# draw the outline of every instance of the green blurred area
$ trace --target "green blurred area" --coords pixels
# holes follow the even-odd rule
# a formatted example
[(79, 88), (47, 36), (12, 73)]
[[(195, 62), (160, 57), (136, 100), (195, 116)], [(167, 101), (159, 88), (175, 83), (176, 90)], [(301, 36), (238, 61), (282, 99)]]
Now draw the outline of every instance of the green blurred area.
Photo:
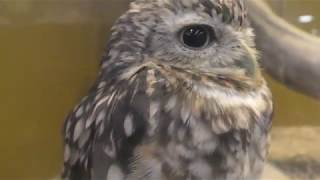
[(95, 79), (98, 59), (101, 52), (101, 42), (102, 34), (99, 32), (102, 27), (94, 24), (64, 24), (58, 25), (50, 24), (42, 25), (17, 25), (14, 27), (0, 27), (0, 37), (1, 41), (0, 46), (1, 51), (0, 56), (0, 65), (1, 99), (0, 110), (2, 127), (0, 133), (1, 144), (0, 167), (0, 177), (10, 178), (35, 177), (43, 178), (55, 175), (59, 170), (59, 165), (61, 165), (61, 158), (62, 142), (61, 131), (63, 119), (71, 108), (87, 90), (90, 85)]
[[(0, 133), (1, 148), (0, 161), (0, 179), (48, 179), (58, 174), (61, 168), (62, 154), (62, 145), (61, 128), (66, 115), (87, 91), (95, 79), (98, 66), (111, 24), (127, 6), (125, 0), (111, 0), (107, 1), (97, 0), (36, 0), (0, 0), (0, 92), (1, 96), (0, 110), (2, 127)], [(290, 90), (268, 78), (274, 94), (276, 112), (275, 125), (303, 125), (308, 124), (319, 125), (320, 114), (319, 109), (320, 103)], [(311, 7), (320, 7), (320, 1), (313, 0), (311, 4), (301, 1), (288, 0), (287, 11), (293, 6), (305, 9), (310, 6), (310, 10), (319, 13)], [(300, 3), (298, 6), (289, 4), (294, 1)], [(292, 8), (295, 13), (299, 8)]]

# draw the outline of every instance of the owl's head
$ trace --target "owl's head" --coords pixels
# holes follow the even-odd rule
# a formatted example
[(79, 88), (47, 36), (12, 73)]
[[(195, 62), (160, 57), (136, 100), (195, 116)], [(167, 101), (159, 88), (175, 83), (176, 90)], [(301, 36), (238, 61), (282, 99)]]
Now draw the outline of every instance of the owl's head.
[(259, 71), (256, 59), (256, 51), (254, 46), (252, 30), (248, 24), (245, 6), (243, 0), (137, 0), (131, 4), (130, 8), (125, 14), (118, 19), (112, 30), (112, 35), (109, 43), (107, 57), (103, 67), (107, 68), (111, 66), (127, 66), (143, 62), (148, 59), (155, 59), (168, 65), (207, 73), (213, 72), (217, 69), (221, 70), (225, 69), (229, 71), (236, 70), (243, 70), (248, 77), (254, 77)]

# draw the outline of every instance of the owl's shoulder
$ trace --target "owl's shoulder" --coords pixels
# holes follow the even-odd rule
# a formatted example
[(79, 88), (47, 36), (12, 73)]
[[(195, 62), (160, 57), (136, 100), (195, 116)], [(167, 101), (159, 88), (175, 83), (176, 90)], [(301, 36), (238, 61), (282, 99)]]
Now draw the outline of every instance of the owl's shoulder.
[(105, 172), (95, 168), (104, 159), (104, 166), (108, 167), (115, 161), (121, 164), (128, 164), (128, 160), (135, 145), (142, 141), (143, 137), (147, 131), (147, 125), (151, 116), (157, 112), (172, 88), (170, 84), (162, 73), (152, 68), (139, 66), (131, 68), (119, 75), (115, 76), (109, 76), (109, 78), (96, 84), (92, 91), (86, 96), (80, 102), (68, 116), (65, 122), (63, 131), (64, 135), (64, 170), (63, 177), (68, 177), (75, 180), (79, 177), (88, 177), (94, 171), (95, 177), (99, 178), (100, 176), (105, 178)]

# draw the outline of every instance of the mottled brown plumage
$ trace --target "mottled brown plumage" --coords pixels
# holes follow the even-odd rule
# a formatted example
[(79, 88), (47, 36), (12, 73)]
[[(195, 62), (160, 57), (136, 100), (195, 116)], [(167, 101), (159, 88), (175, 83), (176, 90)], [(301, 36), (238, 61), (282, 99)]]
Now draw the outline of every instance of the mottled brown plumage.
[(119, 18), (112, 30), (112, 35), (102, 62), (99, 77), (94, 87), (69, 116), (66, 121), (64, 131), (65, 143), (64, 168), (63, 177), (67, 179), (148, 180), (166, 180), (257, 179), (261, 175), (268, 148), (268, 138), (271, 125), (272, 104), (271, 95), (261, 75), (256, 56), (251, 30), (247, 23), (245, 6), (241, 0), (136, 0), (125, 14)]

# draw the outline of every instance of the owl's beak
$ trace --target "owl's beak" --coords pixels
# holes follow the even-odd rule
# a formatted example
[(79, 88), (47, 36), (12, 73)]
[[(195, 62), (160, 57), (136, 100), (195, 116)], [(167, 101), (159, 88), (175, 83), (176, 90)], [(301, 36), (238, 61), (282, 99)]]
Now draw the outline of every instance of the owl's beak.
[(256, 50), (249, 47), (248, 46), (246, 43), (242, 43), (242, 45), (247, 53), (244, 55), (239, 59), (234, 62), (236, 62), (236, 66), (240, 67), (239, 68), (244, 70), (247, 77), (255, 79), (260, 77), (261, 73), (260, 72), (259, 65), (257, 61), (257, 52)]

